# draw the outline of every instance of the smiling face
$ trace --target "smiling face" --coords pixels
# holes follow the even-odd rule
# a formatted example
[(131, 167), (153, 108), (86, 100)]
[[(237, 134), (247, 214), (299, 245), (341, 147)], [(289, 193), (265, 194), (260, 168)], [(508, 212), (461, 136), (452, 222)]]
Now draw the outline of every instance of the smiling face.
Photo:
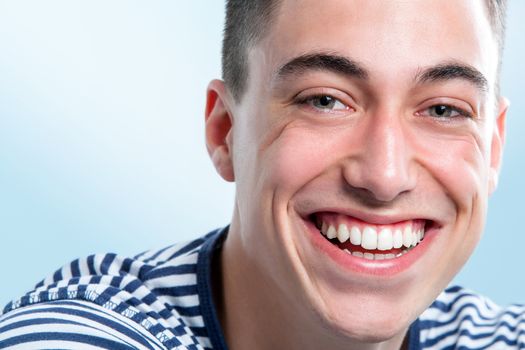
[(236, 207), (230, 232), (254, 274), (265, 278), (274, 298), (285, 300), (287, 312), (308, 319), (341, 336), (367, 341), (380, 341), (404, 334), (407, 327), (441, 292), (464, 264), (479, 241), (485, 219), (488, 195), (494, 189), (500, 158), (505, 106), (497, 107), (494, 90), (497, 77), (498, 49), (482, 1), (376, 1), (331, 0), (322, 2), (283, 0), (268, 33), (249, 53), (249, 80), (241, 101), (235, 103), (224, 91), (216, 90), (231, 118), (231, 131), (228, 124), (220, 133), (209, 126), (208, 135), (225, 136), (225, 147), (214, 153), (214, 144), (209, 147), (219, 172), (227, 179), (236, 179)]

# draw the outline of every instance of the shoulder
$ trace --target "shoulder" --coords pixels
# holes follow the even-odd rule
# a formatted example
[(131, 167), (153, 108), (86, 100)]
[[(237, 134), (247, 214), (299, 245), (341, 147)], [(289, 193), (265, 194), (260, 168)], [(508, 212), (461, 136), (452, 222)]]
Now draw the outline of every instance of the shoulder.
[(140, 349), (164, 349), (163, 344), (144, 328), (117, 312), (112, 311), (93, 303), (77, 300), (60, 300), (25, 306), (14, 310), (0, 317), (0, 348), (18, 347), (23, 348), (65, 348)]
[(525, 347), (525, 305), (513, 305), (502, 307), (496, 304), (489, 299), (470, 290), (459, 287), (449, 287), (436, 300), (419, 318), (420, 340), (424, 349), (520, 349)]
[(46, 340), (45, 347), (70, 347), (69, 342), (82, 348), (89, 345), (110, 349), (159, 349), (169, 348), (192, 349), (206, 349), (209, 344), (201, 312), (197, 286), (197, 272), (199, 255), (204, 244), (219, 232), (215, 231), (207, 235), (192, 241), (173, 245), (160, 250), (148, 251), (129, 259), (113, 254), (99, 254), (76, 260), (66, 265), (38, 284), (33, 291), (8, 304), (0, 317), (0, 344), (27, 345), (35, 341), (34, 348), (41, 348), (42, 342)]

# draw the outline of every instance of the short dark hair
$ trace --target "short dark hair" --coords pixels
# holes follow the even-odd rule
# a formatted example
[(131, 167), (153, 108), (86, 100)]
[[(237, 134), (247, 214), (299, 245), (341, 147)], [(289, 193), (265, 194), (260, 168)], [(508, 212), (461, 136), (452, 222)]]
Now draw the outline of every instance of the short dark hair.
[[(226, 0), (226, 14), (222, 52), (222, 68), (223, 80), (235, 99), (240, 101), (248, 79), (248, 49), (255, 46), (266, 33), (275, 17), (274, 13), (278, 8), (282, 0)], [(504, 45), (505, 23), (507, 0), (486, 0), (490, 23), (498, 41), (500, 56), (500, 64)]]

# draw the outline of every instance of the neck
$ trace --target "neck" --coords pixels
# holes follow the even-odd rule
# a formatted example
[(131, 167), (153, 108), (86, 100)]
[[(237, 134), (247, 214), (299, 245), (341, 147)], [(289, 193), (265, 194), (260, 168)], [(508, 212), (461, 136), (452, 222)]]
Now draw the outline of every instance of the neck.
[(273, 280), (263, 272), (245, 252), (240, 237), (240, 227), (233, 222), (224, 244), (220, 259), (221, 273), (214, 283), (215, 290), (218, 291), (214, 296), (220, 321), (229, 349), (234, 350), (250, 349), (257, 350), (283, 349), (298, 350), (330, 349), (339, 350), (395, 350), (408, 348), (405, 339), (406, 331), (396, 337), (380, 343), (367, 343), (350, 338), (324, 326), (322, 321), (314, 317), (311, 309), (303, 305), (296, 305), (296, 301), (280, 294), (280, 290)]

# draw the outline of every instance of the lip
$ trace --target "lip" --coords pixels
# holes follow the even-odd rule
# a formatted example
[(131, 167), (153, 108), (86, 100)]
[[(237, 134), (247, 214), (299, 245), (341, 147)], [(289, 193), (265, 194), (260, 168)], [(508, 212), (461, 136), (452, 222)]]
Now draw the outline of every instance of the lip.
[(432, 221), (434, 226), (441, 226), (437, 218), (426, 216), (422, 216), (415, 213), (391, 214), (385, 215), (359, 211), (354, 209), (350, 210), (346, 208), (325, 207), (303, 214), (299, 215), (307, 222), (312, 215), (323, 212), (343, 215), (351, 217), (355, 220), (372, 225), (385, 225), (394, 224), (415, 219), (422, 219), (426, 221)]
[[(440, 227), (435, 221), (425, 231), (425, 238), (415, 247), (409, 252), (399, 257), (385, 260), (370, 260), (363, 258), (356, 257), (345, 252), (338, 247), (328, 241), (319, 231), (319, 230), (309, 218), (313, 213), (305, 218), (301, 217), (303, 223), (308, 234), (308, 237), (312, 245), (334, 262), (342, 269), (354, 273), (379, 277), (393, 277), (409, 269), (419, 261), (424, 255), (431, 245)], [(392, 224), (411, 219), (404, 216), (396, 216), (382, 217), (375, 215), (364, 215), (356, 219), (371, 224), (383, 225)], [(338, 210), (332, 212), (345, 215)]]

